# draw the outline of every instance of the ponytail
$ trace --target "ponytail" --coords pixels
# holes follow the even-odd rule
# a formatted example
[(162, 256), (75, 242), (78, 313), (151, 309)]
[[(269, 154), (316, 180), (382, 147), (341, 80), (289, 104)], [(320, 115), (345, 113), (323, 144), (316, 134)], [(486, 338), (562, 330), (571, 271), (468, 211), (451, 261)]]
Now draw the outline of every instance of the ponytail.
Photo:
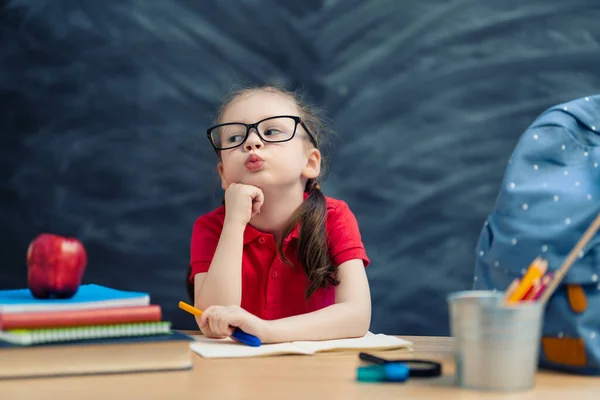
[(336, 286), (340, 283), (337, 277), (337, 271), (329, 256), (326, 232), (326, 202), (317, 180), (309, 179), (306, 185), (306, 189), (309, 194), (307, 198), (293, 214), (280, 239), (277, 247), (280, 256), (285, 263), (291, 264), (282, 251), (284, 239), (300, 224), (300, 228), (298, 254), (303, 268), (309, 280), (309, 286), (306, 292), (306, 300), (319, 288), (324, 288), (330, 285)]
[(188, 268), (185, 277), (185, 281), (186, 291), (189, 299), (192, 303), (193, 305), (195, 302), (195, 287), (194, 283), (190, 281), (190, 276), (192, 271), (191, 264), (188, 264)]

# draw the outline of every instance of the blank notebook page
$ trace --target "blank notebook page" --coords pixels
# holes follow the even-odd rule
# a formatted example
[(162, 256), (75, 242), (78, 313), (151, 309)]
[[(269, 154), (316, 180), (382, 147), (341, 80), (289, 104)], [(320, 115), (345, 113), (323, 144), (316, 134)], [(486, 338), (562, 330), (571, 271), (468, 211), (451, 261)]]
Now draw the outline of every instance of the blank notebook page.
[(333, 351), (368, 350), (388, 350), (402, 348), (412, 348), (412, 343), (394, 336), (379, 334), (375, 334), (368, 332), (364, 337), (358, 338), (343, 339), (323, 341), (301, 341), (293, 342), (295, 346), (303, 348), (313, 352)]

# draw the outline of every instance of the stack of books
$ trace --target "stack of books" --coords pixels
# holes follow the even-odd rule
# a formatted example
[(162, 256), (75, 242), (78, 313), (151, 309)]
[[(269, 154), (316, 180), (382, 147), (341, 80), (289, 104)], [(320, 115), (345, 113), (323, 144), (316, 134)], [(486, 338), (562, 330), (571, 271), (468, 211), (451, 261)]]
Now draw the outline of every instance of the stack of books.
[(188, 369), (192, 367), (190, 344), (191, 338), (172, 330), (170, 322), (162, 320), (162, 313), (159, 305), (150, 304), (150, 298), (147, 293), (124, 291), (93, 284), (82, 285), (71, 299), (35, 299), (28, 289), (0, 290), (0, 378), (128, 372), (157, 370)]

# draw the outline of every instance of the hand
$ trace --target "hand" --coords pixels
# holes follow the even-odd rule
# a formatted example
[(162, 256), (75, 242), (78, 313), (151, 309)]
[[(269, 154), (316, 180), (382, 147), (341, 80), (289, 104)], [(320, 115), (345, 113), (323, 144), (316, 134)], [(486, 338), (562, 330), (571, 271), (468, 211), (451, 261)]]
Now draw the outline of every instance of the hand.
[(232, 305), (227, 307), (221, 306), (212, 306), (206, 309), (201, 316), (198, 322), (201, 329), (205, 336), (215, 338), (220, 338), (232, 335), (235, 328), (238, 327), (245, 332), (256, 336), (264, 343), (267, 337), (267, 329), (268, 331), (267, 321), (261, 319), (246, 311), (240, 307)]
[(228, 336), (224, 335), (220, 335), (212, 331), (209, 325), (210, 324), (205, 324), (205, 325), (201, 327), (200, 324), (200, 318), (202, 317), (196, 317), (196, 320), (199, 327), (203, 335), (208, 338), (218, 339), (222, 339)]
[(264, 196), (262, 190), (257, 187), (249, 185), (235, 183), (231, 183), (227, 188), (225, 192), (225, 200), (226, 218), (227, 220), (241, 223), (245, 226), (250, 220), (254, 216), (260, 212), (260, 209), (264, 202)]

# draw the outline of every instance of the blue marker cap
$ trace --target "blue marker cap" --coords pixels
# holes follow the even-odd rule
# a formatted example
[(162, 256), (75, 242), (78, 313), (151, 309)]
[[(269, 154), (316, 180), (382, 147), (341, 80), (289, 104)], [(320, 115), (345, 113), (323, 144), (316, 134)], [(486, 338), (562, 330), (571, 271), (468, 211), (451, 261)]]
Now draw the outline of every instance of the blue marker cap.
[(410, 371), (407, 365), (402, 363), (388, 363), (383, 366), (385, 371), (386, 379), (387, 381), (396, 382), (403, 382), (407, 380), (409, 376)]
[(249, 346), (256, 347), (260, 346), (261, 342), (259, 338), (253, 335), (249, 334), (238, 328), (236, 328), (232, 334), (232, 338), (233, 338), (240, 342)]

